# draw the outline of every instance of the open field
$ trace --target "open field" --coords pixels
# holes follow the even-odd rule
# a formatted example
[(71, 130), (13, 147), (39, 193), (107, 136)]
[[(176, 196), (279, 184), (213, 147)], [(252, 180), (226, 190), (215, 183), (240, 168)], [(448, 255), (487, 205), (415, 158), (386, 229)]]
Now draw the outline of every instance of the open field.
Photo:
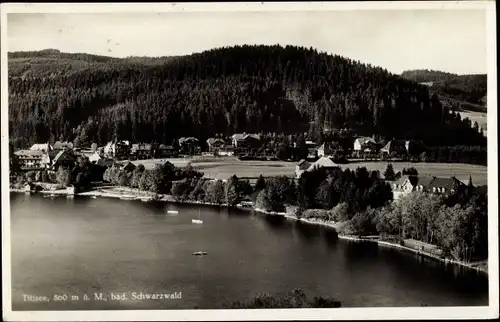
[(476, 121), (481, 129), (482, 127), (485, 136), (486, 136), (487, 130), (487, 113), (481, 112), (472, 111), (464, 110), (465, 111), (460, 111), (459, 113), (462, 119), (469, 118), (471, 121), (473, 126)]
[[(419, 173), (419, 175), (430, 175), (438, 177), (449, 177), (453, 176), (462, 181), (467, 183), (469, 179), (469, 175), (472, 176), (473, 184), (476, 185), (482, 185), (487, 184), (487, 167), (485, 166), (468, 164), (454, 163), (422, 163), (400, 162), (392, 162), (395, 172), (401, 171), (405, 168), (414, 167)], [(371, 170), (379, 170), (383, 174), (389, 162), (357, 162), (341, 166), (356, 170), (357, 167), (364, 166)]]
[[(256, 178), (261, 174), (265, 177), (283, 175), (291, 177), (295, 176), (295, 163), (291, 162), (277, 161), (241, 161), (235, 158), (195, 158), (191, 159), (185, 158), (144, 160), (132, 161), (136, 164), (143, 164), (146, 168), (151, 169), (155, 164), (163, 162), (167, 160), (178, 167), (185, 167), (190, 163), (193, 168), (204, 173), (207, 178), (227, 179), (234, 174), (241, 178)], [(487, 167), (478, 165), (452, 163), (421, 163), (399, 162), (392, 162), (396, 172), (406, 168), (412, 167), (416, 168), (420, 175), (431, 175), (439, 177), (448, 177), (455, 176), (460, 180), (468, 182), (469, 176), (472, 176), (473, 184), (478, 185), (487, 184)], [(389, 162), (354, 162), (344, 165), (339, 165), (343, 168), (355, 169), (359, 167), (365, 167), (369, 170), (378, 170), (383, 174)]]

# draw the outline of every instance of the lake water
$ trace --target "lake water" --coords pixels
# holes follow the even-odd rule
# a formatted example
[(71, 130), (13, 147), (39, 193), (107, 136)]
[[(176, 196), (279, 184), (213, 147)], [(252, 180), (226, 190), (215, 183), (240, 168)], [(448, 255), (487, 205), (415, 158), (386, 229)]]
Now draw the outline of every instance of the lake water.
[[(137, 309), (168, 309), (217, 308), (230, 301), (247, 299), (261, 292), (284, 292), (299, 288), (305, 291), (308, 296), (332, 296), (341, 301), (343, 307), (414, 306), (488, 305), (488, 280), (486, 275), (453, 266), (419, 258), (412, 254), (364, 243), (355, 243), (336, 239), (334, 233), (326, 228), (239, 211), (183, 205), (147, 204), (135, 201), (100, 198), (46, 198), (40, 195), (11, 194), (12, 294), (13, 310)], [(140, 292), (178, 294), (178, 299), (138, 300), (131, 294)], [(47, 303), (25, 301), (23, 295), (49, 296), (52, 300)], [(126, 300), (111, 300), (110, 293), (126, 295)], [(53, 295), (65, 295), (69, 298), (65, 301), (54, 301)], [(203, 225), (194, 225), (190, 221), (199, 217), (203, 220)], [(192, 256), (195, 251), (207, 251), (208, 256)], [(94, 293), (101, 293), (108, 301), (94, 299)], [(167, 209), (178, 209), (178, 215), (168, 215)], [(83, 300), (86, 293), (90, 300)]]

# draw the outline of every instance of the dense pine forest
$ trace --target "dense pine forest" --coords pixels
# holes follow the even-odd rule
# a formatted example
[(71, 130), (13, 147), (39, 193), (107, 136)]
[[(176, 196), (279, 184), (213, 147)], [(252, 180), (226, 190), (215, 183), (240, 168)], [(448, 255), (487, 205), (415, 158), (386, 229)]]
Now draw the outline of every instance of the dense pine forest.
[(308, 132), (312, 139), (318, 138), (325, 129), (350, 129), (361, 135), (376, 135), (386, 138), (422, 139), (426, 144), (434, 146), (465, 145), (486, 145), (486, 139), (470, 126), (470, 121), (462, 119), (443, 106), (436, 95), (430, 95), (427, 87), (383, 69), (338, 56), (319, 52), (311, 48), (271, 46), (237, 46), (226, 48), (219, 48), (187, 56), (150, 58), (132, 57), (123, 59), (85, 54), (67, 54), (54, 50), (9, 53), (9, 127), (11, 142), (16, 147), (25, 147), (33, 143), (60, 140), (74, 140), (80, 145), (90, 145), (91, 141), (102, 144), (113, 138), (147, 142), (171, 143), (173, 139), (183, 136), (194, 136), (203, 140), (220, 132), (227, 135), (237, 132), (282, 132), (289, 133)]
[(402, 73), (402, 77), (412, 80), (419, 83), (432, 83), (431, 87), (431, 91), (434, 91), (442, 95), (453, 99), (483, 106), (487, 103), (485, 100), (487, 92), (487, 74), (460, 75), (431, 70), (411, 70)]

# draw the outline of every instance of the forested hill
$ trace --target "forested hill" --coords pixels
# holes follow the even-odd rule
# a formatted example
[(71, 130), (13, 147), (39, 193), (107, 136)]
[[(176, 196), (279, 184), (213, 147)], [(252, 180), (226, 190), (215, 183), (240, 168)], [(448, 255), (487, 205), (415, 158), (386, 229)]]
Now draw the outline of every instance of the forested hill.
[(50, 140), (75, 140), (81, 144), (93, 142), (103, 143), (115, 137), (137, 141), (170, 143), (172, 139), (189, 135), (203, 139), (218, 133), (231, 134), (237, 132), (289, 132), (309, 131), (312, 137), (318, 138), (325, 128), (349, 128), (361, 135), (378, 134), (387, 138), (418, 138), (431, 145), (484, 144), (485, 139), (455, 115), (442, 108), (437, 96), (430, 98), (427, 87), (388, 72), (384, 69), (362, 64), (346, 58), (320, 53), (316, 50), (289, 46), (239, 46), (227, 48), (219, 48), (183, 57), (136, 58), (123, 59), (83, 54), (67, 54), (52, 50), (37, 52), (9, 53), (9, 126), (11, 141), (17, 147)]
[(40, 51), (20, 52), (8, 52), (9, 77), (21, 77), (25, 79), (51, 77), (64, 77), (77, 72), (90, 68), (98, 69), (109, 64), (116, 65), (137, 65), (136, 67), (147, 65), (164, 64), (178, 57), (129, 57), (124, 59), (83, 53), (62, 53), (58, 50), (52, 49), (48, 49)]
[(401, 77), (421, 83), (432, 83), (431, 87), (431, 91), (434, 91), (444, 96), (454, 99), (474, 104), (482, 105), (484, 106), (486, 102), (485, 100), (487, 92), (487, 74), (460, 75), (438, 71), (430, 70), (413, 70), (409, 71), (404, 71)]

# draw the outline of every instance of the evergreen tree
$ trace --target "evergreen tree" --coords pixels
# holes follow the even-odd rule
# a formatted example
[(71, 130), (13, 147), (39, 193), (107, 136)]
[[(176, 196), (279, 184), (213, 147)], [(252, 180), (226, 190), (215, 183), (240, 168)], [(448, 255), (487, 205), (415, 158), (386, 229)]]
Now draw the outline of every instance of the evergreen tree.
[(239, 202), (238, 183), (239, 185), (238, 179), (234, 174), (226, 183), (225, 186), (225, 202), (230, 206), (234, 206)]
[(266, 188), (266, 182), (264, 178), (261, 173), (255, 185), (255, 192), (260, 191)]
[(392, 163), (388, 164), (386, 170), (385, 169), (384, 176), (385, 180), (390, 181), (394, 181), (396, 179), (396, 175), (393, 168)]

